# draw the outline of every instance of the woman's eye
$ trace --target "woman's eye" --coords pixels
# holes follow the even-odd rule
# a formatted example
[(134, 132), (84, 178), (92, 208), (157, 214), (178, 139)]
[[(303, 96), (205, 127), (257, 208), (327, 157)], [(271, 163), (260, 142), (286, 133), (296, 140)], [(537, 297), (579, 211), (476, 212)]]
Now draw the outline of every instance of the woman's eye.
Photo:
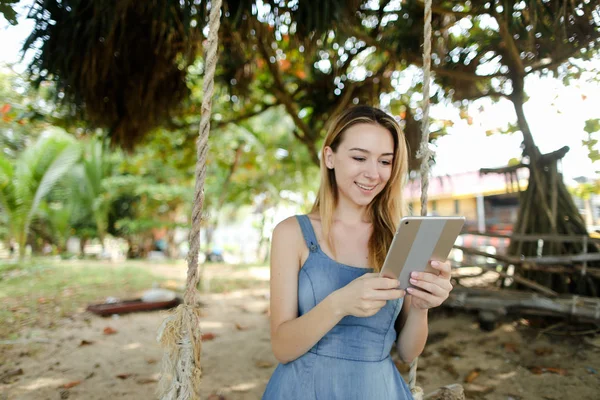
[(387, 165), (391, 165), (391, 161), (386, 160), (382, 160), (382, 163), (387, 166)]
[(361, 162), (365, 160), (365, 158), (357, 157), (353, 157), (354, 160), (359, 161)]

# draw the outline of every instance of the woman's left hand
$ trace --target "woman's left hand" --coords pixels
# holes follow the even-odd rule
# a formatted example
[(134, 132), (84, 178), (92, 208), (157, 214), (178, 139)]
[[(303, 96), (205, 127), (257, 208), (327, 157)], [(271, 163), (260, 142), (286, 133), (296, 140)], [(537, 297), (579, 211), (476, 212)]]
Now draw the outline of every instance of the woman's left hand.
[(449, 296), (449, 292), (454, 288), (450, 282), (451, 274), (451, 265), (449, 261), (444, 262), (434, 261), (430, 261), (430, 265), (435, 269), (440, 271), (439, 275), (427, 272), (411, 272), (410, 283), (415, 287), (409, 287), (406, 292), (412, 297), (411, 302), (412, 307), (423, 310), (436, 307), (442, 304)]

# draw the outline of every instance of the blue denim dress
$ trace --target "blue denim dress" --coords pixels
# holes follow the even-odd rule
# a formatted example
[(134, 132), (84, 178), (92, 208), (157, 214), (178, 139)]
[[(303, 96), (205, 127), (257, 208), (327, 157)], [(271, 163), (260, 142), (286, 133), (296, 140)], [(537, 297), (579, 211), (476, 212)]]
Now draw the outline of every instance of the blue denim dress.
[[(400, 311), (403, 299), (390, 301), (374, 316), (364, 318), (351, 316), (346, 316), (306, 353), (293, 361), (278, 365), (268, 383), (262, 398), (266, 400), (280, 399), (285, 400), (328, 400), (343, 399), (370, 400), (413, 399), (409, 389), (390, 357), (390, 351), (395, 341), (396, 335), (394, 323)], [(355, 279), (373, 270), (354, 267), (335, 262), (320, 249), (308, 215), (296, 216), (300, 224), (302, 232), (310, 251), (308, 258), (299, 272), (298, 297), (299, 316), (308, 312), (332, 292), (343, 287)]]

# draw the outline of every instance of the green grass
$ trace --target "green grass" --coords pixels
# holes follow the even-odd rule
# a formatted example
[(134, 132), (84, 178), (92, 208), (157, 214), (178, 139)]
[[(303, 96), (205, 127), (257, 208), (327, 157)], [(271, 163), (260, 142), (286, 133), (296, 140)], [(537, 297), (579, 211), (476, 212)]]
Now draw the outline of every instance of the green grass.
[(236, 264), (231, 266), (233, 266), (235, 270), (246, 270), (252, 268), (258, 267), (263, 268), (268, 268), (269, 266), (269, 264), (256, 263), (251, 263), (249, 264)]
[(252, 289), (266, 288), (269, 284), (265, 281), (254, 279), (245, 279), (235, 278), (231, 279), (221, 278), (212, 278), (208, 283), (208, 289), (201, 287), (198, 288), (201, 293), (225, 293), (237, 290)]
[(155, 277), (141, 266), (131, 266), (127, 265), (120, 267), (105, 265), (71, 265), (67, 262), (58, 263), (36, 261), (25, 264), (0, 264), (0, 334), (0, 338), (17, 338), (23, 330), (29, 328), (50, 328), (56, 325), (59, 320), (83, 309), (92, 302), (102, 302), (109, 296), (125, 299), (135, 297), (139, 291), (150, 288), (153, 282), (160, 282), (162, 278)]

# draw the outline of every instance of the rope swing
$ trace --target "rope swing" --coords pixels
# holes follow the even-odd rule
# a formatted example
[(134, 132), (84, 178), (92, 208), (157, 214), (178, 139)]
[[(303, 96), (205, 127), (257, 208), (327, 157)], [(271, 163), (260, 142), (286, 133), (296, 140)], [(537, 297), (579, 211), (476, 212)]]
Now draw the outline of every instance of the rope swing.
[[(424, 7), (424, 37), (423, 68), (423, 94), (422, 103), (423, 115), (421, 123), (422, 131), (420, 146), (417, 154), (417, 158), (421, 159), (420, 169), (421, 185), (421, 216), (427, 216), (427, 194), (429, 183), (429, 172), (432, 162), (433, 154), (429, 147), (429, 125), (430, 91), (431, 59), (432, 6), (432, 0), (426, 0)], [(422, 388), (416, 385), (418, 357), (411, 362), (409, 373), (409, 387), (415, 400), (422, 400), (424, 393)]]
[(197, 144), (197, 160), (195, 172), (196, 182), (194, 192), (191, 229), (189, 237), (189, 245), (187, 278), (183, 304), (177, 307), (175, 311), (165, 319), (158, 333), (158, 341), (165, 350), (162, 362), (162, 368), (158, 391), (160, 400), (200, 400), (199, 388), (201, 373), (200, 359), (202, 346), (200, 324), (200, 311), (197, 306), (198, 262), (200, 247), (200, 229), (204, 196), (204, 186), (209, 133), (215, 70), (217, 62), (218, 38), (222, 0), (212, 0), (210, 4), (208, 43), (206, 47), (205, 58), (201, 119)]

